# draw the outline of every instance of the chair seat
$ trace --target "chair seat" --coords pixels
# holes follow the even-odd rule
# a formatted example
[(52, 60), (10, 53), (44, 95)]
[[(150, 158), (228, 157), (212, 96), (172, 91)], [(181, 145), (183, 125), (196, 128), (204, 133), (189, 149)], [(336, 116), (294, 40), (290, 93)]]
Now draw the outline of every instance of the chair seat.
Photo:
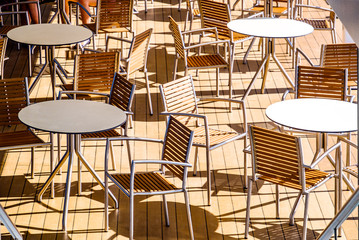
[(105, 131), (93, 133), (81, 134), (81, 138), (84, 139), (104, 139), (114, 137), (120, 137), (122, 136), (119, 132), (114, 129), (106, 131)]
[(349, 167), (344, 167), (343, 170), (348, 173), (354, 176), (358, 177), (358, 166), (347, 166)]
[[(233, 41), (236, 42), (242, 40), (246, 40), (252, 38), (252, 36), (246, 35), (241, 34), (236, 32), (233, 32)], [(228, 36), (223, 35), (219, 34), (218, 35), (218, 39), (221, 40), (230, 40), (230, 37)], [(216, 35), (214, 34), (212, 34), (207, 37), (216, 38)]]
[[(313, 187), (332, 177), (334, 175), (329, 173), (314, 169), (306, 168), (305, 169), (306, 185), (306, 189), (308, 189)], [(260, 176), (259, 179), (266, 181), (283, 186), (296, 189), (298, 190), (302, 190), (302, 187), (298, 181), (298, 176), (296, 176), (292, 178), (277, 178), (277, 177), (273, 175), (274, 176), (265, 175), (267, 176)]]
[[(234, 132), (229, 132), (216, 129), (213, 129), (209, 128), (210, 147), (214, 146), (239, 137), (238, 133)], [(193, 145), (197, 145), (206, 146), (206, 138), (205, 127), (198, 127), (194, 129), (194, 134)]]
[(4, 133), (0, 133), (0, 148), (5, 148), (9, 147), (29, 145), (29, 147), (40, 144), (44, 144), (44, 141), (38, 137), (30, 130), (26, 130), (24, 131), (8, 132)]
[(324, 19), (312, 19), (300, 18), (296, 18), (297, 21), (306, 22), (304, 23), (310, 24), (313, 28), (318, 30), (319, 29), (331, 29), (331, 25), (329, 21)]
[[(151, 192), (166, 191), (177, 190), (177, 187), (172, 184), (165, 179), (161, 173), (155, 172), (150, 172), (148, 173), (136, 173), (135, 176), (134, 187), (134, 191), (135, 193), (146, 192)], [(111, 176), (117, 183), (118, 184), (122, 186), (129, 196), (130, 190), (130, 174), (111, 174)]]
[[(285, 14), (287, 11), (287, 7), (277, 7), (273, 6), (273, 13), (274, 15)], [(254, 7), (247, 11), (259, 12), (263, 12), (264, 10), (264, 6), (258, 6)]]
[(0, 35), (6, 35), (9, 31), (18, 27), (19, 26), (9, 26), (5, 25), (5, 26), (0, 27)]
[(192, 56), (188, 56), (187, 59), (187, 63), (189, 68), (197, 68), (216, 67), (225, 67), (228, 65), (226, 61), (218, 54), (214, 54), (212, 55), (208, 55)]
[(199, 17), (200, 15), (200, 10), (198, 9), (193, 9), (192, 11), (194, 16)]

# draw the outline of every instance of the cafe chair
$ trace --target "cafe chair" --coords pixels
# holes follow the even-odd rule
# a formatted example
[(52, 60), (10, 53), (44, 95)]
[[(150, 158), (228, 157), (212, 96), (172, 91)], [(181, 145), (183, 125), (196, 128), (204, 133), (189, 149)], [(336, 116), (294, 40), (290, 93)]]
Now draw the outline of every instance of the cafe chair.
[[(114, 129), (106, 131), (84, 134), (81, 135), (81, 141), (97, 141), (110, 139), (123, 136), (127, 136), (129, 118), (133, 115), (132, 108), (133, 99), (136, 85), (132, 84), (127, 80), (123, 74), (116, 73), (114, 77), (111, 89), (109, 94), (90, 91), (61, 91), (59, 96), (59, 100), (63, 94), (69, 95), (96, 95), (104, 97), (107, 99), (106, 102), (122, 110), (126, 113), (126, 120), (125, 124), (118, 129)], [(112, 141), (110, 141), (110, 150), (112, 162), (113, 169), (116, 169), (116, 165), (115, 156)], [(131, 158), (129, 145), (127, 142), (127, 146), (130, 164), (131, 166)]]
[(150, 92), (149, 79), (148, 80), (147, 61), (150, 41), (153, 29), (151, 28), (139, 34), (138, 34), (133, 37), (132, 41), (126, 39), (109, 36), (106, 43), (106, 51), (109, 51), (110, 45), (110, 40), (114, 40), (123, 42), (131, 44), (128, 53), (127, 58), (121, 59), (120, 72), (126, 74), (128, 80), (130, 78), (130, 74), (142, 69), (145, 75), (146, 86), (148, 101), (149, 110), (151, 115), (153, 115), (153, 110)]
[[(83, 26), (88, 28), (94, 33), (93, 38), (93, 48), (96, 49), (95, 38), (98, 34), (105, 34), (107, 40), (108, 34), (116, 33), (120, 33), (122, 39), (124, 33), (129, 33), (133, 34), (133, 0), (97, 0), (96, 14), (92, 14), (85, 9), (81, 4), (77, 2), (75, 3), (85, 11), (93, 20), (93, 22), (87, 24), (83, 24)], [(77, 25), (79, 24), (77, 19)], [(123, 47), (121, 45), (121, 50)]]
[[(162, 195), (165, 217), (166, 227), (170, 225), (169, 220), (167, 203), (165, 194), (170, 194), (183, 192), (184, 194), (190, 238), (194, 239), (189, 201), (186, 187), (187, 181), (188, 167), (192, 166), (189, 162), (189, 157), (193, 139), (193, 132), (180, 122), (171, 116), (167, 125), (165, 136), (163, 141), (159, 139), (135, 138), (137, 137), (120, 138), (121, 140), (130, 141), (134, 140), (163, 143), (162, 157), (161, 160), (133, 160), (131, 164), (131, 172), (128, 174), (122, 174), (118, 173), (110, 174), (108, 171), (108, 153), (110, 140), (107, 140), (106, 148), (105, 167), (105, 194), (108, 192), (108, 178), (130, 199), (130, 216), (129, 239), (133, 240), (134, 224), (134, 197), (140, 195)], [(137, 172), (138, 165), (144, 164), (155, 164), (160, 165), (159, 171), (151, 172)], [(169, 171), (173, 176), (182, 180), (181, 187), (175, 185), (165, 177), (165, 170), (167, 170), (166, 177)], [(106, 194), (105, 197), (105, 230), (108, 231), (108, 198)], [(176, 224), (182, 224), (178, 222)]]
[[(208, 0), (198, 0), (199, 4), (200, 13), (201, 19), (201, 24), (202, 28), (207, 28), (216, 27), (218, 34), (218, 39), (222, 40), (226, 40), (230, 42), (231, 49), (230, 50), (231, 56), (230, 54), (231, 69), (233, 70), (234, 57), (235, 51), (235, 47), (237, 43), (242, 43), (246, 41), (251, 40), (251, 42), (244, 56), (243, 61), (245, 63), (250, 50), (254, 44), (255, 38), (252, 36), (245, 35), (231, 31), (226, 25), (232, 20), (231, 16), (230, 5), (224, 3)], [(211, 34), (203, 35), (206, 37), (216, 38), (217, 36), (213, 31)], [(253, 17), (262, 16), (262, 13), (256, 15), (250, 16)]]
[[(160, 113), (163, 115), (172, 116), (183, 123), (194, 131), (194, 136), (193, 145), (196, 147), (195, 152), (194, 176), (197, 172), (198, 152), (198, 147), (206, 148), (207, 187), (208, 206), (211, 204), (211, 162), (210, 151), (215, 149), (223, 145), (242, 138), (244, 142), (244, 146), (246, 146), (247, 127), (246, 110), (244, 102), (242, 100), (238, 100), (221, 98), (208, 98), (198, 99), (194, 88), (193, 81), (191, 76), (187, 76), (182, 78), (160, 85), (160, 91), (164, 107), (164, 111)], [(220, 101), (233, 103), (237, 103), (242, 112), (240, 125), (244, 132), (226, 131), (209, 127), (207, 116), (199, 113), (197, 105), (199, 101)], [(246, 166), (246, 156), (244, 160)]]
[(186, 7), (187, 5), (186, 14), (186, 19), (184, 25), (184, 31), (186, 31), (188, 23), (189, 23), (189, 30), (192, 30), (193, 21), (195, 18), (199, 19), (200, 17), (200, 13), (199, 8), (195, 4), (199, 2), (196, 0), (186, 0)]
[[(31, 20), (30, 15), (28, 11), (19, 11), (20, 6), (30, 4), (36, 4), (38, 14), (37, 18), (39, 19), (39, 23), (41, 23), (41, 16), (40, 5), (38, 0), (34, 0), (28, 1), (19, 2), (4, 4), (0, 4), (0, 36), (5, 37), (9, 31), (18, 27), (22, 25), (29, 25)], [(32, 61), (31, 57), (34, 46), (28, 45), (28, 66), (29, 76), (32, 77)], [(26, 21), (20, 21), (23, 17)], [(41, 58), (41, 47), (40, 49), (40, 60)], [(5, 9), (11, 9), (10, 10)], [(19, 46), (20, 49), (20, 45)]]
[[(291, 18), (294, 1), (295, 0), (273, 0), (273, 15), (276, 17), (285, 16), (289, 19)], [(265, 9), (265, 1), (261, 0), (251, 0), (249, 6), (250, 4), (250, 7), (246, 7), (244, 1), (242, 1), (241, 6), (242, 18), (244, 18), (244, 14), (247, 13), (250, 15), (260, 13), (264, 13)], [(236, 6), (239, 2), (239, 0), (237, 0), (234, 4), (232, 9), (234, 10)]]
[[(50, 132), (50, 141), (46, 142), (40, 138), (29, 128), (25, 130), (13, 131), (15, 126), (22, 124), (19, 119), (18, 116), (19, 111), (30, 104), (29, 98), (27, 78), (13, 78), (9, 79), (0, 79), (0, 126), (2, 126), (4, 130), (10, 130), (8, 131), (4, 131), (0, 133), (0, 151), (31, 148), (31, 178), (34, 178), (34, 155), (36, 147), (50, 147), (50, 170), (53, 170), (54, 149), (53, 146), (53, 134)], [(54, 189), (53, 184), (51, 190), (53, 197)]]
[[(334, 176), (333, 174), (310, 168), (304, 164), (302, 147), (300, 138), (290, 135), (254, 126), (250, 126), (250, 138), (252, 157), (252, 177), (249, 178), (249, 184), (247, 196), (247, 203), (245, 225), (245, 238), (248, 238), (249, 233), (250, 213), (250, 209), (252, 186), (257, 180), (261, 180), (276, 184), (276, 218), (279, 218), (279, 186), (282, 186), (297, 190), (299, 193), (289, 217), (290, 221), (290, 225), (294, 225), (294, 217), (299, 201), (305, 196), (305, 202), (302, 239), (306, 240), (307, 230), (307, 225), (309, 201), (309, 193), (321, 186)], [(331, 150), (337, 149), (337, 156), (340, 156), (340, 143), (335, 145)], [(323, 158), (331, 152), (327, 151), (322, 157)]]
[(2, 80), (4, 77), (4, 66), (5, 60), (9, 60), (8, 59), (5, 55), (6, 54), (6, 50), (8, 38), (4, 37), (5, 38), (0, 38), (0, 76)]
[(296, 65), (299, 65), (301, 55), (311, 66), (327, 67), (340, 68), (348, 68), (348, 90), (349, 90), (348, 94), (351, 94), (351, 90), (356, 89), (357, 87), (357, 83), (358, 75), (357, 77), (358, 66), (358, 62), (357, 58), (358, 54), (358, 49), (355, 43), (343, 43), (339, 44), (323, 44), (321, 47), (320, 61), (318, 65), (315, 65), (307, 55), (301, 50), (297, 48), (296, 61)]
[[(170, 25), (170, 29), (172, 33), (174, 39), (176, 55), (173, 73), (173, 80), (176, 79), (177, 68), (179, 59), (183, 59), (184, 63), (185, 71), (185, 77), (188, 73), (188, 70), (196, 69), (203, 69), (216, 68), (216, 93), (219, 97), (219, 68), (228, 68), (229, 80), (229, 97), (232, 98), (232, 71), (230, 62), (220, 55), (219, 50), (219, 45), (223, 44), (226, 50), (226, 45), (227, 43), (229, 48), (230, 41), (226, 40), (219, 40), (219, 35), (215, 27), (211, 28), (193, 30), (182, 33), (179, 26), (173, 18), (169, 16)], [(184, 40), (184, 36), (188, 34), (193, 34), (195, 33), (202, 34), (207, 31), (214, 32), (216, 37), (214, 41), (203, 43), (185, 46)], [(211, 54), (190, 55), (189, 51), (198, 49), (205, 46), (212, 46), (215, 52)]]
[[(349, 150), (347, 153), (347, 161), (342, 170), (347, 173), (356, 178), (358, 178), (358, 163), (352, 165), (349, 154), (351, 154)], [(358, 149), (358, 145), (349, 139), (343, 136), (338, 136), (338, 141), (339, 141), (347, 145), (347, 148), (353, 147), (356, 149)], [(347, 183), (348, 188), (352, 191), (350, 192), (354, 192), (356, 189), (350, 181), (348, 185)]]

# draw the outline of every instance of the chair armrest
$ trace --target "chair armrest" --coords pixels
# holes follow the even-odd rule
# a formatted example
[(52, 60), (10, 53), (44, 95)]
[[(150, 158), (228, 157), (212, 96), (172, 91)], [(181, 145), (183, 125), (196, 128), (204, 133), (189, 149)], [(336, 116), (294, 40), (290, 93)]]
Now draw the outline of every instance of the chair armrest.
[(355, 148), (358, 148), (358, 145), (355, 143), (342, 136), (338, 136), (338, 139), (343, 142), (350, 145), (351, 146)]
[(341, 143), (340, 141), (328, 149), (320, 156), (310, 165), (310, 168), (314, 168), (319, 162), (327, 156), (334, 150), (341, 147)]
[(140, 164), (159, 164), (174, 165), (186, 167), (192, 167), (192, 164), (188, 163), (181, 162), (177, 162), (161, 160), (133, 160), (131, 164), (131, 165)]
[(140, 141), (149, 142), (162, 143), (162, 145), (164, 141), (160, 139), (145, 138), (135, 137), (119, 137), (115, 138), (112, 138), (108, 140), (111, 141), (117, 140), (126, 141)]
[(160, 115), (166, 115), (170, 116), (168, 115), (179, 116), (183, 116), (192, 117), (205, 119), (208, 118), (204, 115), (196, 114), (185, 113), (169, 112), (161, 112)]
[(214, 41), (198, 44), (197, 44), (185, 47), (184, 49), (187, 50), (195, 48), (198, 48), (204, 46), (210, 45), (223, 43), (230, 44), (230, 41), (228, 40), (217, 40), (219, 41)]
[(132, 42), (132, 40), (125, 39), (117, 37), (112, 36), (108, 36), (106, 42), (106, 47), (105, 49), (106, 53), (108, 51), (109, 43), (110, 39), (124, 42), (131, 44)]
[(320, 7), (320, 6), (307, 5), (303, 4), (296, 4), (295, 8), (296, 7), (306, 8), (310, 8), (320, 10), (332, 12), (334, 12), (332, 9)]
[(264, 17), (264, 13), (263, 12), (259, 12), (259, 13), (254, 14), (247, 17), (247, 19), (255, 18), (260, 17)]
[(88, 16), (92, 18), (95, 17), (96, 17), (96, 15), (92, 15), (81, 3), (77, 2), (75, 2), (69, 1), (68, 4), (71, 5), (69, 4), (73, 4), (77, 5), (83, 9)]
[(281, 101), (282, 101), (286, 100), (287, 95), (290, 93), (294, 93), (294, 92), (291, 88), (290, 90), (286, 90), (283, 94)]
[(182, 32), (182, 35), (189, 34), (198, 33), (196, 32), (201, 33), (202, 33), (206, 31), (216, 31), (217, 33), (217, 28), (215, 27), (212, 27), (208, 28), (204, 28), (192, 30), (190, 30)]
[(94, 95), (98, 95), (102, 96), (107, 97), (109, 98), (109, 94), (97, 92), (87, 91), (70, 90), (65, 90), (67, 91), (59, 91), (59, 93), (57, 99), (60, 100), (61, 100), (62, 96), (62, 94), (67, 94), (65, 95), (74, 94), (81, 94)]
[(320, 66), (318, 65), (314, 65), (312, 61), (310, 59), (300, 48), (296, 48), (296, 57), (295, 55), (296, 62), (296, 66), (298, 65), (299, 55), (299, 54), (303, 56), (313, 68), (315, 66)]
[(103, 51), (91, 49), (85, 48), (83, 48), (82, 52), (84, 53), (86, 51), (97, 53), (101, 53)]
[(244, 101), (243, 100), (233, 99), (226, 98), (214, 97), (205, 97), (197, 99), (200, 101), (220, 101), (227, 102), (236, 103), (244, 105)]

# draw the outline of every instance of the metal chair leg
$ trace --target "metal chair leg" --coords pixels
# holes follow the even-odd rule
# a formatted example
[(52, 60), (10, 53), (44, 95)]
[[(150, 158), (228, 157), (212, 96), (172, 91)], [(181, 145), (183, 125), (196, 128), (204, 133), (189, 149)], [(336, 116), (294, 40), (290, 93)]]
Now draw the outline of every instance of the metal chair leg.
[(110, 141), (110, 149), (112, 164), (112, 170), (116, 170), (116, 163), (115, 158), (114, 149), (112, 141)]
[(199, 160), (198, 151), (198, 147), (195, 147), (195, 156), (193, 172), (193, 176), (196, 176), (197, 175), (197, 171)]
[(130, 192), (130, 220), (129, 235), (129, 239), (132, 240), (133, 240), (134, 226), (134, 197), (133, 192)]
[(35, 178), (34, 177), (34, 151), (35, 153), (34, 148), (33, 146), (31, 149), (31, 179)]
[(145, 74), (146, 84), (147, 94), (148, 100), (148, 104), (150, 112), (151, 117), (153, 114), (153, 110), (151, 96), (149, 84), (148, 73), (146, 68), (144, 72)]
[(185, 189), (184, 191), (184, 195), (186, 208), (187, 213), (188, 225), (189, 229), (190, 237), (191, 240), (194, 240), (193, 228), (191, 216), (190, 206), (188, 197), (188, 193)]
[(166, 226), (168, 227), (170, 226), (169, 217), (168, 211), (168, 207), (166, 199), (166, 196), (164, 195), (162, 195), (163, 199), (163, 205), (165, 214), (165, 218)]
[(245, 237), (247, 240), (248, 236), (249, 230), (250, 212), (250, 203), (252, 191), (252, 185), (253, 181), (254, 180), (250, 179), (248, 185), (247, 202), (246, 212), (245, 227)]
[(305, 193), (305, 207), (304, 211), (303, 228), (303, 234), (302, 239), (305, 240), (307, 239), (307, 223), (308, 215), (309, 199), (309, 193)]
[(279, 219), (280, 206), (279, 203), (280, 199), (279, 198), (279, 185), (276, 185), (276, 218)]
[(303, 195), (302, 192), (299, 192), (299, 193), (294, 204), (291, 212), (289, 218), (290, 222), (289, 220), (289, 225), (293, 226), (294, 224), (294, 216), (296, 212), (299, 202), (301, 199)]

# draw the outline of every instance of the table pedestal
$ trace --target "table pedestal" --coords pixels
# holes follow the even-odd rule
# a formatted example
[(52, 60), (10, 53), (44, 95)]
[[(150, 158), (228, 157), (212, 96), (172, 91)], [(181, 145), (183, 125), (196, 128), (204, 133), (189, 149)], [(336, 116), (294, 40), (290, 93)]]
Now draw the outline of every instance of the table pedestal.
[[(41, 189), (38, 196), (38, 201), (42, 201), (42, 196), (49, 185), (52, 183), (55, 176), (60, 170), (63, 165), (67, 159), (69, 160), (68, 164), (68, 168), (66, 181), (65, 192), (65, 198), (63, 210), (63, 218), (62, 220), (63, 230), (66, 231), (67, 227), (66, 228), (68, 209), (68, 204), (70, 195), (71, 181), (72, 170), (73, 162), (74, 155), (76, 154), (79, 160), (87, 169), (104, 190), (105, 186), (103, 182), (94, 170), (88, 163), (80, 151), (81, 138), (81, 134), (67, 134), (67, 149), (65, 153), (54, 170), (50, 175)], [(114, 202), (116, 207), (118, 207), (118, 203), (112, 192), (108, 192)], [(79, 168), (79, 185), (78, 189), (79, 195), (81, 191), (80, 178), (80, 166)]]
[(270, 58), (271, 56), (285, 77), (286, 79), (292, 87), (294, 90), (294, 84), (287, 73), (284, 68), (279, 61), (275, 54), (275, 39), (273, 38), (267, 38), (266, 43), (266, 50), (265, 55), (261, 63), (259, 68), (255, 74), (242, 98), (242, 100), (246, 100), (245, 99), (249, 94), (253, 86), (253, 85), (264, 66), (264, 72), (262, 84), (261, 89), (261, 93), (264, 93), (265, 84), (267, 76), (269, 65)]
[(57, 16), (60, 16), (62, 23), (70, 24), (70, 21), (66, 13), (65, 12), (64, 8), (65, 4), (65, 0), (57, 0), (57, 8), (54, 14), (50, 20), (49, 23), (52, 23)]

